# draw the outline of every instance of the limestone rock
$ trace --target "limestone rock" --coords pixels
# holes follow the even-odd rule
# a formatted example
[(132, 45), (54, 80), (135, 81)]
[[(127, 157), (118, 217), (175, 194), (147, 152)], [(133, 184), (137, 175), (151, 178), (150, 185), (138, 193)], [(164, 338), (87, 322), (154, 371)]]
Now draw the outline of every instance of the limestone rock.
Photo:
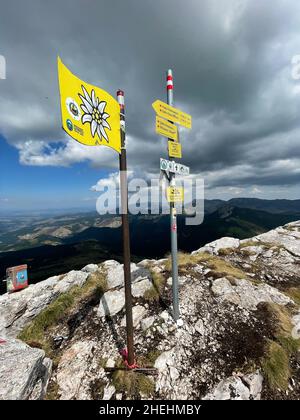
[(292, 254), (300, 258), (300, 246), (299, 241), (300, 237), (300, 233), (299, 226), (300, 228), (300, 223), (298, 220), (297, 222), (293, 222), (283, 227), (279, 227), (275, 229), (255, 237), (258, 241), (265, 242), (275, 244), (278, 246), (282, 246), (286, 249)]
[(250, 391), (248, 387), (243, 384), (242, 380), (238, 377), (231, 377), (222, 381), (221, 381), (213, 391), (205, 396), (202, 400), (250, 400)]
[[(146, 308), (140, 305), (136, 305), (138, 306), (134, 306), (132, 311), (133, 321), (133, 325), (135, 328), (139, 325), (141, 321), (144, 317), (147, 312)], [(126, 318), (125, 315), (121, 322), (121, 326), (124, 327), (126, 326)]]
[(234, 248), (238, 248), (240, 244), (240, 240), (235, 238), (227, 237), (223, 237), (206, 245), (202, 247), (197, 251), (192, 252), (192, 256), (200, 252), (207, 252), (213, 254), (218, 254), (219, 249)]
[[(249, 374), (245, 372), (241, 361), (249, 359), (249, 366), (256, 363), (264, 349), (264, 344), (272, 332), (268, 333), (269, 323), (265, 321), (260, 302), (270, 302), (291, 307), (292, 337), (300, 338), (300, 307), (290, 299), (288, 292), (297, 287), (300, 281), (300, 269), (298, 252), (300, 247), (300, 222), (295, 222), (249, 240), (251, 247), (231, 238), (222, 238), (202, 248), (237, 267), (246, 270), (244, 279), (237, 279), (222, 272), (222, 264), (211, 272), (210, 260), (191, 265), (188, 275), (180, 277), (180, 319), (176, 325), (172, 318), (172, 295), (169, 286), (160, 291), (163, 298), (159, 301), (144, 301), (143, 294), (152, 284), (150, 272), (161, 272), (165, 270), (165, 260), (157, 261), (151, 260), (132, 265), (133, 316), (136, 354), (152, 360), (157, 370), (154, 380), (156, 393), (153, 397), (161, 400), (186, 399), (190, 400), (209, 399), (229, 399), (254, 400), (266, 395), (263, 388), (265, 379), (259, 371)], [(51, 383), (58, 385), (58, 396), (62, 399), (89, 399), (96, 398), (124, 400), (132, 397), (125, 391), (116, 393), (115, 386), (104, 367), (115, 366), (120, 359), (120, 350), (126, 346), (124, 309), (125, 301), (123, 278), (123, 266), (115, 261), (107, 261), (101, 265), (108, 277), (108, 290), (101, 298), (100, 303), (95, 299), (78, 305), (78, 313), (73, 312), (54, 326), (53, 337), (64, 337), (63, 343), (58, 349), (61, 357), (58, 368), (52, 374)], [(0, 301), (0, 398), (37, 399), (43, 398), (51, 370), (51, 363), (41, 350), (31, 348), (18, 341), (18, 353), (10, 351), (1, 358), (1, 353), (6, 345), (1, 338), (15, 334), (44, 308), (62, 293), (75, 285), (82, 287), (91, 274), (102, 269), (92, 263), (81, 270), (50, 278), (19, 293), (1, 296)], [(276, 398), (299, 399), (298, 367), (291, 363), (292, 374), (287, 392), (276, 390)], [(233, 248), (231, 253), (221, 253), (220, 248)], [(26, 364), (18, 369), (19, 359)], [(105, 315), (113, 316), (111, 320), (105, 319)], [(219, 269), (219, 278), (215, 279)]]
[(247, 384), (249, 388), (250, 392), (250, 395), (252, 399), (259, 400), (261, 396), (262, 387), (263, 383), (263, 377), (258, 369), (255, 373), (250, 374), (243, 377), (243, 379)]
[(59, 281), (55, 287), (56, 292), (62, 293), (67, 292), (70, 288), (74, 286), (78, 286), (80, 287), (84, 284), (88, 277), (89, 273), (90, 272), (79, 271), (75, 271), (73, 270), (64, 276), (62, 280)]
[(242, 377), (238, 376), (234, 376), (223, 380), (215, 387), (213, 391), (206, 395), (202, 400), (259, 400), (261, 395), (263, 380), (263, 378), (259, 371)]
[(143, 331), (147, 331), (153, 324), (155, 320), (155, 317), (154, 316), (150, 316), (150, 317), (145, 318), (141, 320), (141, 327)]
[[(188, 277), (186, 276), (178, 276), (178, 282), (179, 286), (183, 286), (188, 279)], [(172, 284), (172, 277), (169, 277), (167, 280), (167, 283), (171, 288)]]
[(202, 319), (199, 319), (195, 325), (195, 329), (200, 335), (204, 335), (205, 331), (205, 327)]
[(114, 386), (110, 385), (111, 386), (106, 386), (104, 389), (102, 400), (110, 400), (114, 394), (116, 390)]
[(294, 327), (292, 333), (293, 338), (297, 340), (298, 339), (300, 338), (300, 312), (299, 310), (298, 314), (293, 316), (291, 320)]
[(264, 302), (276, 303), (283, 306), (293, 302), (291, 299), (273, 287), (266, 284), (253, 285), (249, 280), (236, 280), (234, 285), (225, 278), (221, 278), (214, 281), (211, 289), (214, 295), (222, 300), (226, 300), (247, 309), (255, 310), (259, 303)]
[(112, 260), (108, 260), (103, 263), (103, 268), (106, 270), (107, 274), (107, 285), (108, 289), (114, 288), (120, 286), (124, 286), (124, 280), (123, 265), (122, 265), (116, 261)]
[[(103, 263), (103, 267), (107, 273), (107, 283), (108, 289), (110, 289), (124, 286), (124, 271), (123, 265), (114, 260), (110, 260)], [(137, 266), (136, 264), (132, 263), (131, 266), (131, 279), (132, 283), (147, 279), (151, 281), (151, 276), (150, 271), (146, 268)]]
[(97, 264), (89, 264), (84, 267), (83, 267), (81, 271), (89, 273), (93, 273), (99, 270), (99, 268)]
[(144, 296), (145, 292), (153, 286), (152, 282), (148, 279), (144, 279), (144, 280), (139, 281), (132, 284), (132, 296), (136, 297), (136, 298)]
[(125, 296), (124, 289), (120, 289), (122, 290), (114, 290), (106, 292), (102, 297), (99, 304), (98, 311), (97, 313), (99, 317), (108, 316), (113, 316), (120, 312), (124, 307), (125, 305)]
[(57, 373), (57, 382), (59, 385), (59, 389), (60, 399), (62, 400), (81, 399), (81, 396), (88, 396), (88, 391), (87, 386), (84, 380), (90, 364), (93, 355), (92, 352), (95, 346), (95, 342), (91, 341), (82, 341), (74, 344), (66, 351), (64, 353), (59, 363)]
[(0, 297), (0, 337), (16, 338), (19, 332), (56, 298), (62, 293), (68, 291), (71, 287), (76, 286), (80, 287), (84, 284), (88, 277), (89, 273), (80, 271), (72, 271), (63, 276), (55, 276), (47, 279), (18, 292), (10, 294), (6, 293)]
[(163, 352), (156, 360), (154, 366), (157, 369), (162, 372), (165, 372), (168, 368), (168, 367), (173, 365), (174, 364), (173, 357), (173, 352), (171, 351), (165, 351), (167, 352)]
[(137, 266), (140, 267), (147, 268), (152, 265), (155, 264), (156, 264), (157, 261), (153, 259), (146, 259), (144, 260), (143, 260), (137, 263)]
[(52, 370), (52, 360), (46, 357), (43, 361), (43, 366), (41, 370), (41, 377), (36, 384), (29, 397), (29, 400), (41, 400), (45, 397), (49, 381), (51, 376)]
[(44, 397), (49, 377), (51, 373), (52, 364), (50, 360), (45, 358), (45, 354), (43, 350), (32, 348), (18, 340), (10, 339), (0, 345), (0, 400), (16, 400), (41, 399)]

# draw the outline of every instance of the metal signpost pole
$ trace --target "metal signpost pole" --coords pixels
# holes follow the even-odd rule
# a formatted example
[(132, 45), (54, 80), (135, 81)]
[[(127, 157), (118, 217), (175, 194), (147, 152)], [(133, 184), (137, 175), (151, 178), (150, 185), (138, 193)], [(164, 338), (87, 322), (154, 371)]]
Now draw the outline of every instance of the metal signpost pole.
[(125, 115), (124, 92), (118, 89), (117, 96), (118, 102), (120, 106), (121, 134), (121, 154), (119, 155), (120, 173), (121, 214), (122, 220), (123, 247), (124, 267), (125, 291), (126, 320), (127, 340), (127, 362), (129, 367), (133, 367), (134, 363), (133, 325), (132, 308), (131, 276), (130, 257), (130, 238), (129, 231), (128, 208), (128, 193), (127, 170), (127, 166), (125, 136)]
[[(173, 303), (173, 316), (175, 321), (179, 321), (178, 320), (180, 316), (179, 311), (178, 280), (178, 276), (177, 249), (177, 221), (175, 203), (170, 201), (170, 217), (171, 239), (171, 248), (172, 270), (172, 281)], [(173, 107), (173, 79), (172, 70), (167, 70), (167, 103)], [(170, 187), (175, 186), (175, 174), (170, 173)], [(171, 141), (173, 139), (168, 139)]]

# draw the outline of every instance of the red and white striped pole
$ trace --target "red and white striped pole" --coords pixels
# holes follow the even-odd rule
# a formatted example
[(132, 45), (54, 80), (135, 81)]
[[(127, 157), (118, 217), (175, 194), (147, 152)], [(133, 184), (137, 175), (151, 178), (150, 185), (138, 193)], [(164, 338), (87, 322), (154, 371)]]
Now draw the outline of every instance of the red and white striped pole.
[(173, 79), (172, 70), (169, 69), (167, 72), (167, 91), (172, 90), (173, 90)]
[(120, 107), (121, 113), (121, 115), (124, 114), (125, 105), (124, 96), (124, 91), (120, 90), (118, 90), (117, 93), (117, 99)]
[(117, 98), (120, 108), (121, 148), (121, 152), (119, 156), (120, 180), (121, 210), (122, 226), (123, 248), (124, 279), (125, 283), (125, 299), (126, 317), (127, 349), (122, 353), (128, 368), (135, 368), (134, 351), (133, 328), (132, 303), (131, 276), (131, 269), (130, 265), (131, 261), (130, 248), (130, 239), (128, 213), (128, 192), (127, 169), (126, 146), (125, 121), (125, 109), (124, 92), (121, 90), (117, 90)]

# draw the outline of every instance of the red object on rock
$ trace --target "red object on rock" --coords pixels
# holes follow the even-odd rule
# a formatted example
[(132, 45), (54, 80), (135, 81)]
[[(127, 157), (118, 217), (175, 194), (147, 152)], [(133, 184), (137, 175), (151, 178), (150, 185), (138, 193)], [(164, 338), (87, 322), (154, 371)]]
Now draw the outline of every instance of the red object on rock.
[(127, 348), (123, 348), (125, 349), (120, 350), (120, 354), (123, 358), (124, 363), (127, 368), (130, 369), (134, 369), (138, 368), (138, 366), (135, 362), (133, 365), (129, 365), (128, 362), (128, 352)]

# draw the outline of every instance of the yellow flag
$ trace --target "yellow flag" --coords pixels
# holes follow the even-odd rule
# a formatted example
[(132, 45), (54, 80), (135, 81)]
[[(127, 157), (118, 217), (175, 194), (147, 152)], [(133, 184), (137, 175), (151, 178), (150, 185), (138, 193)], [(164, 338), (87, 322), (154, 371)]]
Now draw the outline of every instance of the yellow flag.
[(120, 123), (120, 108), (117, 100), (105, 91), (99, 88), (82, 81), (70, 72), (67, 67), (63, 64), (60, 58), (58, 58), (58, 72), (60, 93), (62, 122), (63, 129), (74, 139), (83, 144), (91, 146), (104, 145), (112, 148), (119, 153), (121, 152)]

